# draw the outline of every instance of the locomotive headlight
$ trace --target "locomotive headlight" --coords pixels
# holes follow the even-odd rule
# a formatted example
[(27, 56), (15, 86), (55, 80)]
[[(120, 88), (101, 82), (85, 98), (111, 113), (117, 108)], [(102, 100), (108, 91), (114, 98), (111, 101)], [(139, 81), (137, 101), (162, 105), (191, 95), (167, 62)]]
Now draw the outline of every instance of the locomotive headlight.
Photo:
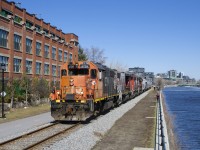
[(82, 91), (79, 93), (83, 95), (84, 92)]
[(81, 103), (86, 103), (86, 101), (85, 100), (81, 100)]

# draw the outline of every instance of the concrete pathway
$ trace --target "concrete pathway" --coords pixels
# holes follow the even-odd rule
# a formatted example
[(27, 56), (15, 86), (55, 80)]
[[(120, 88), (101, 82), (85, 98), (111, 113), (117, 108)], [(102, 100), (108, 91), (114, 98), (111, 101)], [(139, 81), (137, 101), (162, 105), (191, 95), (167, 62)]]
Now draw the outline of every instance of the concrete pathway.
[(50, 112), (46, 113), (45, 113), (31, 117), (29, 117), (21, 119), (14, 121), (4, 123), (0, 124), (0, 139), (5, 138), (9, 136), (13, 136), (22, 132), (24, 132), (33, 128), (35, 128), (48, 123), (54, 121), (54, 120), (51, 116)]

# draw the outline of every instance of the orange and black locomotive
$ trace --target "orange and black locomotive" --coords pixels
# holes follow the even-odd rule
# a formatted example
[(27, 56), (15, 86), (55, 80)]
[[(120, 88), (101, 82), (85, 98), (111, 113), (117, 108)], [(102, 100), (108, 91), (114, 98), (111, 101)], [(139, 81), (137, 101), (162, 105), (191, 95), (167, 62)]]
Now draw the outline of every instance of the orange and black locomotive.
[(61, 75), (60, 90), (57, 90), (54, 94), (56, 95), (54, 99), (51, 100), (51, 113), (52, 117), (56, 120), (69, 120), (67, 121), (76, 120), (81, 120), (83, 121), (92, 116), (96, 114), (106, 110), (114, 106), (119, 105), (126, 100), (138, 94), (142, 91), (142, 79), (137, 77), (132, 74), (128, 74), (123, 72), (119, 72), (116, 70), (111, 69), (104, 65), (97, 63), (86, 61), (81, 61), (75, 63), (69, 62), (71, 63), (65, 63), (61, 68)]

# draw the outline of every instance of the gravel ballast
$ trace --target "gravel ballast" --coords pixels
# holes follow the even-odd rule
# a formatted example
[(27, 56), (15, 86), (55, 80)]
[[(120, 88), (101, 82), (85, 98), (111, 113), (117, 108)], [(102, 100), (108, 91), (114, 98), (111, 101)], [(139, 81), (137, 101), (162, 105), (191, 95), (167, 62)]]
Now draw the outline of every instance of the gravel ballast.
[(102, 139), (104, 135), (114, 124), (118, 119), (122, 117), (125, 113), (131, 109), (143, 98), (148, 94), (148, 91), (141, 95), (116, 108), (112, 110), (108, 113), (104, 115), (98, 117), (97, 119), (93, 120), (87, 125), (72, 133), (67, 137), (49, 146), (44, 148), (45, 149), (61, 149), (80, 150), (88, 150), (93, 148), (98, 141)]

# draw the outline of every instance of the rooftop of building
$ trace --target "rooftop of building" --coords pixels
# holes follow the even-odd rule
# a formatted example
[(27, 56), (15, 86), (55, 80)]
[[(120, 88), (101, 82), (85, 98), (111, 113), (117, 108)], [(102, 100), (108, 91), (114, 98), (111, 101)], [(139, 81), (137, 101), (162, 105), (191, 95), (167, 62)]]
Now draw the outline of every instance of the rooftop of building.
[[(21, 11), (25, 11), (26, 13), (27, 14), (32, 17), (36, 17), (34, 18), (40, 21), (43, 21), (43, 23), (47, 24), (48, 25), (49, 23), (50, 26), (51, 27), (57, 30), (58, 31), (62, 32), (62, 34), (66, 34), (64, 35), (70, 34), (74, 35), (77, 39), (78, 37), (79, 36), (74, 33), (65, 33), (61, 30), (63, 29), (59, 29), (55, 26), (50, 24), (50, 23), (44, 21), (45, 20), (41, 18), (38, 18), (36, 15), (36, 14), (28, 12), (27, 12), (25, 8), (21, 8), (15, 4), (20, 4), (22, 3), (17, 3), (13, 1), (1, 0), (1, 1), (6, 3), (10, 5), (14, 4), (16, 6), (14, 7)], [(5, 10), (11, 13), (12, 14), (14, 13), (12, 11), (5, 8), (2, 8)]]

